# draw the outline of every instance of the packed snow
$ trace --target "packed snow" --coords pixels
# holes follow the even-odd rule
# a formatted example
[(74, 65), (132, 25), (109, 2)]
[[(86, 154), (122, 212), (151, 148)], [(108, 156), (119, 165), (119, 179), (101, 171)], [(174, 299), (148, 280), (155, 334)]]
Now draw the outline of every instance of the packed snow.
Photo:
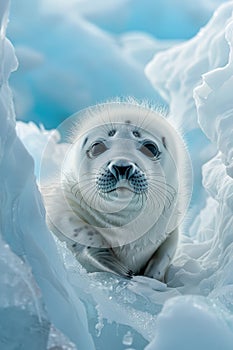
[[(87, 33), (96, 33), (95, 40), (90, 36), (83, 53), (95, 50), (95, 41), (101, 40), (109, 45), (103, 49), (101, 55), (107, 55), (107, 47), (115, 48), (109, 57), (109, 64), (118, 62), (111, 74), (116, 74), (117, 67), (130, 73), (124, 77), (128, 87), (140, 80), (140, 88), (145, 87), (145, 95), (150, 99), (160, 94), (169, 108), (168, 118), (178, 123), (184, 134), (193, 164), (194, 174), (194, 184), (192, 206), (184, 224), (177, 255), (168, 273), (168, 285), (139, 275), (130, 281), (108, 273), (87, 274), (65, 245), (52, 236), (45, 224), (45, 213), (41, 196), (37, 184), (44, 147), (49, 143), (54, 160), (44, 159), (48, 167), (48, 177), (56, 171), (56, 159), (62, 146), (59, 134), (30, 123), (15, 122), (15, 115), (11, 91), (8, 84), (9, 74), (17, 68), (17, 62), (13, 47), (5, 37), (9, 6), (9, 0), (2, 0), (0, 7), (0, 77), (1, 81), (0, 100), (0, 190), (1, 194), (0, 259), (0, 348), (5, 350), (16, 349), (74, 349), (158, 350), (231, 349), (233, 341), (233, 214), (233, 169), (233, 100), (231, 94), (233, 87), (232, 71), (233, 63), (233, 2), (227, 2), (217, 10), (210, 21), (194, 38), (159, 52), (154, 39), (150, 43), (150, 56), (144, 55), (143, 39), (139, 42), (131, 37), (124, 36), (124, 43), (130, 43), (131, 47), (119, 52), (113, 36), (93, 27), (85, 20), (80, 20), (72, 29), (77, 28), (77, 35), (85, 34), (79, 45), (83, 47)], [(23, 50), (27, 68), (39, 66), (45, 57), (32, 46), (31, 51)], [(65, 93), (62, 82), (70, 59), (66, 58), (60, 79), (47, 86), (56, 101), (60, 98), (52, 87), (58, 86)], [(138, 56), (136, 71), (129, 68), (129, 58), (133, 51)], [(53, 73), (52, 63), (37, 72), (43, 82), (43, 74)], [(51, 100), (46, 100), (39, 90), (37, 96), (45, 102), (41, 110), (35, 110), (43, 114)], [(68, 21), (63, 21), (64, 36), (69, 35), (71, 28), (67, 29)], [(22, 114), (33, 101), (23, 100)], [(33, 16), (27, 18), (33, 39)], [(121, 95), (127, 93), (122, 84), (118, 86)], [(100, 76), (104, 73), (97, 64), (95, 72)], [(88, 86), (92, 82), (86, 80), (85, 73), (82, 78)], [(61, 49), (69, 51), (70, 42)], [(105, 70), (106, 79), (114, 78)], [(24, 86), (18, 100), (24, 97)], [(55, 41), (53, 51), (61, 43)], [(44, 36), (48, 28), (44, 27)], [(153, 86), (156, 92), (153, 96)]]

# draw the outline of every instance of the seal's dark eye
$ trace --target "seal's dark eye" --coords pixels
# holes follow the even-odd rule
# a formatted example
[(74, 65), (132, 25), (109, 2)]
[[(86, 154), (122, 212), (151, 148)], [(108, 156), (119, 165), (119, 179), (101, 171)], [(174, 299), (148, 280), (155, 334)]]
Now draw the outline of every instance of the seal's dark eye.
[(88, 156), (91, 157), (96, 157), (101, 154), (105, 152), (107, 149), (106, 145), (102, 142), (98, 141), (100, 142), (96, 142), (92, 144), (90, 149), (87, 152)]
[(144, 143), (140, 149), (141, 152), (148, 157), (153, 158), (157, 158), (158, 160), (161, 153), (159, 150), (158, 146), (154, 143), (148, 141)]

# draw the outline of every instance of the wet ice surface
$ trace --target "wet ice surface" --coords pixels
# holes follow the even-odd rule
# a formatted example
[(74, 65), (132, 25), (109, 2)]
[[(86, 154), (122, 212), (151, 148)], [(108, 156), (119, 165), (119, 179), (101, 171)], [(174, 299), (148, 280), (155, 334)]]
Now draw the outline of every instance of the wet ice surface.
[[(15, 125), (11, 93), (7, 82), (10, 72), (16, 68), (16, 62), (12, 46), (4, 37), (8, 1), (2, 1), (0, 8), (0, 15), (2, 27), (0, 41), (1, 49), (0, 132), (0, 176), (1, 208), (0, 305), (0, 347), (6, 350), (19, 348), (19, 344), (23, 344), (23, 349), (49, 349), (132, 349), (162, 350), (179, 349), (231, 349), (233, 341), (233, 238), (232, 234), (233, 188), (232, 172), (233, 146), (232, 58), (233, 6), (232, 1), (220, 8), (208, 25), (193, 39), (156, 56), (146, 68), (146, 74), (154, 86), (159, 90), (170, 106), (171, 118), (178, 119), (188, 135), (187, 140), (196, 173), (194, 173), (197, 185), (194, 189), (193, 209), (190, 214), (190, 220), (182, 237), (177, 256), (170, 268), (168, 285), (143, 277), (138, 277), (128, 280), (106, 273), (87, 274), (64, 245), (52, 237), (45, 225), (44, 209), (34, 176), (32, 160), (13, 130)], [(35, 158), (37, 173), (43, 146), (47, 143), (48, 133), (38, 130), (36, 126), (19, 124), (17, 128), (21, 139)], [(56, 152), (56, 137), (52, 152)], [(203, 186), (198, 182), (202, 174)]]

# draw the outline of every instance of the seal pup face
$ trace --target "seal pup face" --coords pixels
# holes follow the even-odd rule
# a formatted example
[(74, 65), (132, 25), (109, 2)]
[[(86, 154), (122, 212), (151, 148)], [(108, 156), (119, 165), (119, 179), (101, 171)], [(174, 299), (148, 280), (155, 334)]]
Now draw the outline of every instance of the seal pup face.
[[(140, 128), (126, 120), (125, 123), (117, 123), (105, 124), (95, 127), (87, 132), (75, 142), (68, 161), (69, 165), (72, 163), (72, 178), (77, 180), (76, 181), (83, 198), (90, 206), (100, 209), (104, 202), (107, 203), (108, 209), (118, 209), (119, 204), (124, 202), (132, 205), (134, 210), (136, 209), (135, 204), (139, 204), (148, 199), (152, 187), (153, 179), (157, 172), (157, 178), (162, 184), (162, 174), (160, 162), (164, 146), (162, 142), (159, 138)], [(156, 202), (163, 201), (161, 187), (160, 192)], [(163, 185), (165, 196), (166, 189)]]
[(89, 171), (89, 174), (93, 174), (96, 188), (100, 196), (106, 200), (118, 200), (129, 197), (130, 192), (136, 195), (146, 195), (148, 191), (148, 180), (149, 171), (155, 163), (159, 161), (161, 153), (160, 148), (159, 141), (144, 131), (139, 129), (127, 122), (123, 123), (106, 124), (92, 130), (89, 134), (84, 136), (86, 142), (81, 152), (83, 153), (82, 164), (80, 171), (80, 176), (82, 179), (85, 170)]
[[(151, 116), (147, 109), (143, 109), (136, 106), (127, 107), (113, 104), (112, 108), (107, 104), (103, 110), (97, 111), (95, 115), (84, 118), (77, 130), (70, 151), (64, 164), (65, 173), (69, 179), (69, 187), (78, 201), (82, 198), (82, 205), (86, 205), (88, 211), (93, 210), (95, 218), (102, 215), (108, 223), (114, 224), (117, 228), (138, 217), (140, 209), (144, 213), (143, 220), (147, 222), (147, 227), (152, 226), (165, 211), (172, 211), (176, 201), (178, 192), (177, 165), (167, 147), (167, 138), (170, 137), (167, 125), (163, 126), (163, 118), (155, 113)], [(158, 125), (152, 131), (151, 122)], [(151, 220), (150, 215), (154, 219), (152, 224)]]

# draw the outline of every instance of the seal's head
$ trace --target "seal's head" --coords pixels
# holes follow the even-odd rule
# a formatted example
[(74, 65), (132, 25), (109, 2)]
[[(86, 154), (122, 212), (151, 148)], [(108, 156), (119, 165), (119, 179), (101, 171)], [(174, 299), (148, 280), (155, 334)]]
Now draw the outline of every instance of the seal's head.
[[(145, 205), (147, 201), (150, 214), (154, 212), (153, 217), (157, 221), (159, 217), (166, 212), (167, 219), (175, 213), (178, 214), (178, 200), (180, 193), (184, 191), (185, 180), (182, 174), (185, 161), (184, 156), (184, 143), (173, 127), (157, 112), (144, 106), (130, 103), (122, 103), (112, 102), (89, 108), (79, 116), (78, 122), (73, 129), (71, 147), (63, 164), (64, 182), (67, 183), (69, 178), (69, 186), (74, 196), (78, 199), (82, 198), (82, 203), (98, 212), (111, 213), (111, 222), (116, 224), (116, 219), (124, 225), (128, 219), (132, 219), (139, 208), (143, 208), (145, 214)], [(148, 221), (148, 217), (144, 214), (144, 219)], [(172, 226), (178, 220), (172, 220)], [(115, 215), (115, 222), (113, 218), (113, 211)]]
[(159, 180), (163, 176), (159, 173), (161, 156), (164, 146), (159, 138), (153, 135), (135, 123), (133, 118), (127, 120), (127, 114), (125, 121), (119, 122), (103, 123), (86, 130), (75, 140), (66, 160), (64, 167), (72, 174), (71, 178), (76, 179), (79, 189), (89, 205), (101, 204), (104, 201), (108, 202), (108, 206), (115, 206), (119, 201), (128, 199), (133, 197), (142, 198), (147, 196), (150, 189), (149, 183), (155, 176), (156, 170)]

